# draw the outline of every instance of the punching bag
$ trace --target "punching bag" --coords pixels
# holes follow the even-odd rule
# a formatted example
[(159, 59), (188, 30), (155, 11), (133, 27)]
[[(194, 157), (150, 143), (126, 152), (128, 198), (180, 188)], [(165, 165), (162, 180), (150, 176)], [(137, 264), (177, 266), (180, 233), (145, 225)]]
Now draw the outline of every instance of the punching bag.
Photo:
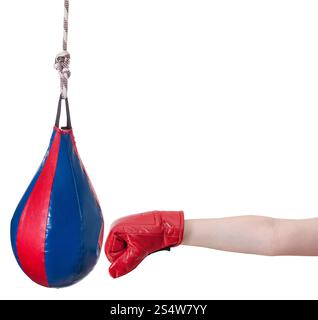
[[(16, 259), (22, 270), (35, 282), (46, 287), (62, 287), (70, 285), (80, 280), (90, 272), (96, 263), (100, 253), (103, 237), (103, 219), (101, 209), (94, 190), (79, 156), (75, 143), (71, 124), (68, 100), (60, 97), (56, 121), (48, 149), (38, 170), (18, 205), (11, 222), (11, 238), (12, 248)], [(59, 128), (62, 100), (65, 101), (67, 120), (67, 127)]]

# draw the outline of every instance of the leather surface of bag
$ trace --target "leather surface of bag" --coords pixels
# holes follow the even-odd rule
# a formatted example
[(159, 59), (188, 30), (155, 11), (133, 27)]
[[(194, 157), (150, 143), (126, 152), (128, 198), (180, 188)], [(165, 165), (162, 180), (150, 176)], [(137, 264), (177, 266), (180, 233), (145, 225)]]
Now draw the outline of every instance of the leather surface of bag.
[(103, 218), (101, 209), (94, 190), (78, 154), (72, 129), (70, 123), (68, 105), (67, 100), (68, 126), (63, 129), (59, 129), (59, 122), (61, 103), (60, 99), (57, 119), (47, 152), (37, 172), (23, 196), (15, 212), (11, 222), (11, 238), (12, 248), (17, 261), (22, 269), (32, 280), (41, 285), (49, 287), (62, 287), (70, 285), (78, 281), (88, 274), (96, 263), (102, 246), (103, 236)]

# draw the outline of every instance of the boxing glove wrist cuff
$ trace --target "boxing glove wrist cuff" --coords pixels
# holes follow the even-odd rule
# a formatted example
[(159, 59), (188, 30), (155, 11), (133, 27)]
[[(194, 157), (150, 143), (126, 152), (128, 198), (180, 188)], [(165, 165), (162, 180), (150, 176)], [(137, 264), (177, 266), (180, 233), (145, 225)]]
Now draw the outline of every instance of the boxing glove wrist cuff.
[(183, 239), (184, 231), (184, 215), (183, 211), (156, 211), (155, 214), (161, 221), (164, 233), (164, 242), (167, 246), (168, 247), (172, 247), (180, 245)]

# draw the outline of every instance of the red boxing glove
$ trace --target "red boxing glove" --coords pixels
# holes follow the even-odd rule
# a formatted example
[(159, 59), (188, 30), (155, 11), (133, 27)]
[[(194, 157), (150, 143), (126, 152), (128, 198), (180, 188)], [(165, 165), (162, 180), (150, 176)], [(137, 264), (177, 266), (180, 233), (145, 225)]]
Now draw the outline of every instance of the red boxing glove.
[(141, 261), (148, 255), (154, 252), (174, 246), (178, 246), (182, 242), (184, 229), (184, 215), (182, 211), (153, 211), (144, 213), (132, 215), (121, 218), (113, 223), (105, 245), (105, 253), (108, 259), (111, 263), (109, 270), (110, 274), (114, 279), (128, 273), (138, 266)]

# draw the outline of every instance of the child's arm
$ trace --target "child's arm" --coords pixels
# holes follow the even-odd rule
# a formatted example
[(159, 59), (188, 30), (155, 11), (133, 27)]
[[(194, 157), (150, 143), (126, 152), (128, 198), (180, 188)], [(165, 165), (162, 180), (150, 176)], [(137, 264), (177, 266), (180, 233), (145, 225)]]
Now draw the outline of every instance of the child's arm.
[(240, 216), (233, 217), (214, 219), (185, 220), (184, 238), (182, 244), (186, 245), (206, 247), (219, 250), (272, 256), (277, 255), (307, 255), (309, 256), (318, 255), (318, 218), (301, 220), (288, 220), (257, 216)]

